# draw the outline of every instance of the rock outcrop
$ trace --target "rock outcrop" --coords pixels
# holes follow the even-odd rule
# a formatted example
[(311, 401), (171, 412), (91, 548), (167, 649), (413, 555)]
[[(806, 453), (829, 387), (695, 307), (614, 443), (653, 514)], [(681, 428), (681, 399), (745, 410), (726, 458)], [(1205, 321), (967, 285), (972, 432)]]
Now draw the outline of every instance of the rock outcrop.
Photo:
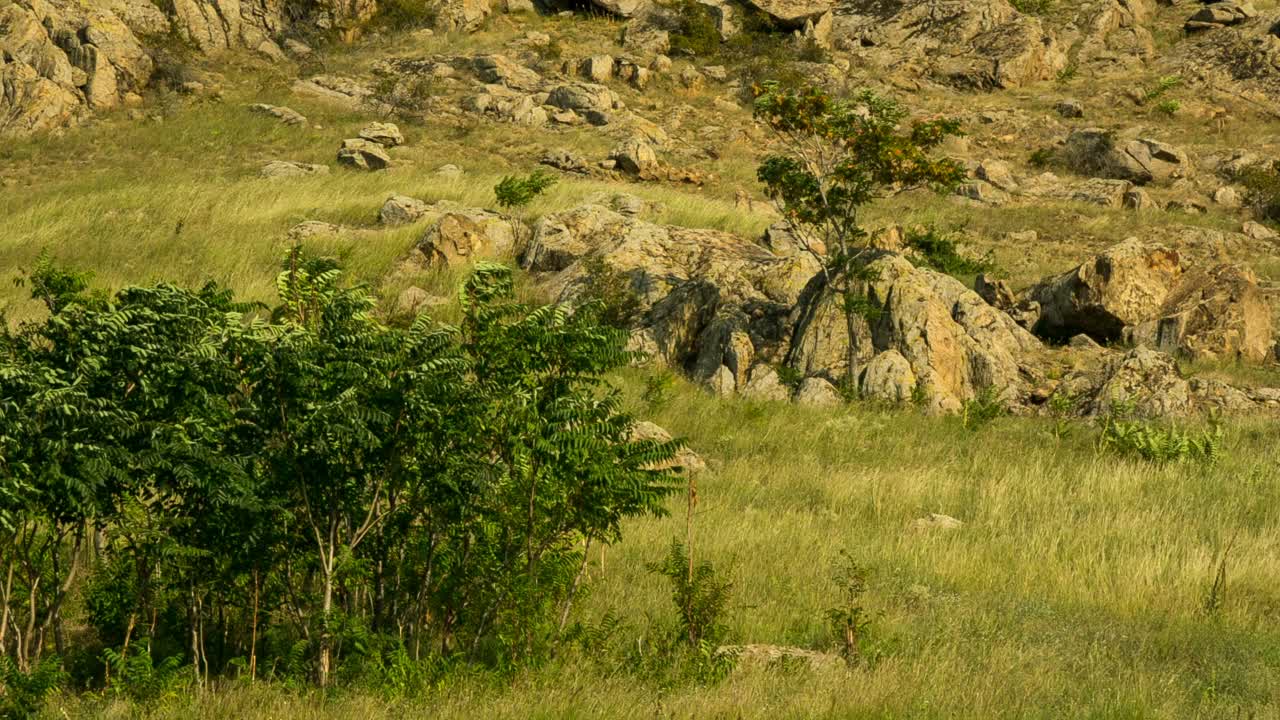
[(1068, 63), (1067, 46), (1038, 18), (1020, 13), (1006, 0), (900, 0), (893, 2), (858, 3), (855, 9), (835, 14), (831, 36), (834, 46), (854, 53), (860, 60), (906, 76), (929, 76), (942, 83), (968, 89), (988, 90), (1015, 87), (1052, 78)]
[[(886, 254), (867, 265), (872, 278), (855, 292), (867, 298), (868, 312), (849, 314), (844, 311), (842, 298), (824, 289), (817, 278), (798, 309), (799, 318), (787, 363), (806, 376), (818, 375), (835, 381), (848, 375), (851, 360), (856, 364), (865, 392), (891, 401), (918, 396), (935, 412), (952, 412), (991, 387), (1007, 405), (1021, 401), (1027, 390), (1028, 379), (1034, 372), (1034, 358), (1041, 348), (1040, 341), (951, 276), (912, 266), (903, 256)], [(887, 351), (896, 355), (877, 361)]]
[(1153, 318), (1138, 324), (1129, 334), (1129, 340), (1194, 360), (1241, 360), (1257, 363), (1271, 359), (1274, 342), (1271, 310), (1259, 290), (1256, 277), (1251, 271), (1236, 265), (1225, 264), (1205, 269), (1195, 269), (1185, 274), (1167, 296)]

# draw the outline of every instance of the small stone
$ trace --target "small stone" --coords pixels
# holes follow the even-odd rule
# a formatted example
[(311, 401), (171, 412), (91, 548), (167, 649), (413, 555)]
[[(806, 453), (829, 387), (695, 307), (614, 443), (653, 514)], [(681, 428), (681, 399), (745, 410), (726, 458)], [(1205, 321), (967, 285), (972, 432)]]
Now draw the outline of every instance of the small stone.
[(1233, 209), (1237, 209), (1243, 206), (1243, 200), (1240, 194), (1234, 187), (1228, 186), (1224, 186), (1217, 189), (1212, 196), (1215, 203), (1224, 207)]
[(466, 173), (459, 166), (452, 164), (446, 164), (435, 169), (434, 174), (438, 177), (453, 180), (460, 178)]
[(288, 52), (297, 57), (308, 57), (313, 54), (313, 49), (305, 43), (295, 39), (286, 39), (284, 42), (284, 47)]
[(298, 241), (318, 237), (334, 236), (342, 232), (342, 227), (331, 223), (319, 221), (309, 220), (296, 225), (288, 231), (288, 237), (293, 240)]
[(276, 161), (268, 162), (260, 171), (260, 176), (270, 178), (307, 176), (328, 174), (329, 166), (289, 161)]
[(1277, 233), (1266, 226), (1254, 221), (1248, 221), (1243, 224), (1242, 229), (1242, 233), (1251, 239), (1256, 240), (1273, 240), (1277, 238)]
[(1054, 109), (1061, 117), (1068, 118), (1082, 118), (1084, 115), (1084, 109), (1083, 105), (1080, 101), (1073, 99), (1066, 99), (1057, 103)]
[(268, 115), (277, 119), (284, 124), (294, 126), (306, 125), (307, 121), (306, 117), (290, 108), (286, 107), (274, 106), (266, 104), (254, 104), (249, 106), (250, 110), (256, 113)]
[(947, 515), (936, 513), (930, 513), (927, 515), (917, 519), (912, 524), (914, 529), (923, 531), (934, 530), (952, 531), (962, 528), (965, 523), (955, 518)]

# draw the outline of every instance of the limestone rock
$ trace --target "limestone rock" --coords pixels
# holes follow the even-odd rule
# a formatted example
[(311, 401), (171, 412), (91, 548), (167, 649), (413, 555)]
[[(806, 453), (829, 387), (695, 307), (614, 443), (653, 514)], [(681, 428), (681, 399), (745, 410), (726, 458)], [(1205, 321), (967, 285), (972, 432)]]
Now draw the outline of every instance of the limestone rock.
[(381, 144), (361, 138), (343, 140), (337, 156), (338, 163), (345, 166), (368, 171), (383, 170), (391, 166), (391, 159)]
[(359, 138), (378, 144), (384, 147), (394, 147), (404, 144), (404, 138), (396, 124), (375, 122), (363, 127), (358, 134)]
[(1096, 128), (1076, 130), (1067, 138), (1063, 155), (1069, 165), (1077, 172), (1103, 178), (1130, 181), (1140, 185), (1186, 177), (1191, 171), (1190, 159), (1184, 151), (1166, 143), (1149, 139), (1117, 141), (1110, 132)]
[(1028, 290), (1022, 299), (1037, 302), (1040, 307), (1040, 315), (1033, 329), (1036, 334), (1048, 338), (1064, 340), (1084, 332), (1100, 342), (1110, 342), (1121, 338), (1124, 328), (1155, 316), (1182, 275), (1181, 258), (1177, 252), (1162, 246), (1145, 244), (1136, 238), (1130, 238), (1068, 272), (1045, 280)]
[(801, 28), (806, 20), (815, 19), (833, 10), (835, 6), (834, 0), (748, 0), (749, 5), (788, 26)]
[(480, 259), (493, 259), (510, 253), (514, 248), (519, 232), (514, 221), (493, 213), (478, 210), (463, 212), (450, 212), (443, 215), (429, 227), (416, 246), (419, 259), (425, 266), (435, 268), (456, 267), (474, 262)]
[(1243, 224), (1241, 232), (1248, 237), (1255, 240), (1273, 240), (1279, 236), (1275, 231), (1260, 223), (1250, 221)]
[(267, 178), (296, 177), (329, 174), (329, 167), (325, 165), (305, 163), (293, 161), (278, 161), (270, 161), (260, 169), (260, 176)]
[(337, 235), (343, 232), (343, 228), (335, 224), (321, 221), (309, 220), (293, 226), (288, 232), (288, 237), (295, 241), (301, 241), (319, 237), (327, 237)]
[(1073, 373), (1065, 378), (1053, 393), (1065, 395), (1081, 414), (1088, 416), (1107, 415), (1123, 410), (1130, 410), (1140, 417), (1164, 417), (1185, 415), (1193, 411), (1195, 407), (1190, 385), (1182, 376), (1173, 358), (1150, 348), (1141, 347), (1109, 359), (1100, 368)]
[(820, 407), (832, 407), (839, 406), (843, 401), (834, 385), (821, 377), (809, 377), (802, 381), (795, 395), (795, 402), (799, 404)]
[(790, 312), (806, 284), (819, 270), (816, 260), (804, 255), (779, 256), (731, 233), (651, 224), (592, 204), (542, 218), (520, 262), (532, 272), (536, 283), (563, 301), (572, 301), (586, 290), (590, 281), (586, 266), (597, 260), (627, 279), (638, 302), (637, 329), (646, 333), (658, 358), (673, 366), (697, 371), (696, 379), (703, 380), (726, 365), (737, 380), (744, 380), (753, 362), (778, 362), (791, 335)]
[(744, 397), (755, 400), (768, 401), (787, 401), (790, 397), (790, 390), (781, 381), (776, 371), (768, 365), (762, 364), (757, 364), (750, 370), (749, 379), (741, 393)]
[(1257, 279), (1250, 270), (1236, 265), (1224, 264), (1206, 270), (1196, 269), (1185, 274), (1152, 318), (1134, 328), (1131, 339), (1137, 343), (1146, 344), (1166, 352), (1178, 354), (1194, 360), (1207, 359), (1260, 362), (1270, 359), (1274, 342), (1271, 311), (1257, 284)]
[(607, 87), (602, 85), (586, 83), (575, 83), (558, 86), (552, 90), (547, 99), (547, 104), (562, 109), (584, 112), (593, 111), (604, 112), (620, 108), (622, 104), (615, 93)]
[(988, 388), (994, 388), (1001, 400), (1013, 404), (1027, 391), (1022, 369), (1036, 359), (1042, 345), (1007, 314), (996, 309), (953, 277), (914, 266), (903, 257), (887, 253), (867, 264), (874, 277), (858, 289), (878, 311), (871, 322), (861, 316), (847, 317), (838, 296), (826, 290), (817, 279), (797, 308), (799, 318), (787, 363), (806, 375), (820, 375), (834, 380), (848, 375), (850, 358), (861, 368), (877, 356), (893, 349), (909, 363), (921, 396), (933, 412), (952, 412)]
[(609, 158), (615, 161), (619, 169), (626, 173), (645, 179), (656, 177), (660, 167), (656, 154), (652, 146), (642, 138), (633, 137), (616, 146), (611, 152)]
[(916, 378), (909, 362), (897, 350), (890, 349), (878, 354), (867, 364), (862, 373), (860, 388), (863, 397), (894, 403), (910, 402), (916, 387)]
[[(662, 443), (672, 442), (673, 438), (669, 432), (657, 424), (647, 421), (639, 421), (632, 427), (631, 436), (631, 441), (650, 441)], [(698, 454), (686, 447), (678, 451), (672, 461), (658, 467), (661, 468), (678, 468), (687, 472), (700, 472), (706, 470), (706, 463)]]
[(301, 126), (307, 123), (306, 117), (291, 108), (266, 104), (254, 104), (249, 106), (251, 111), (261, 114), (268, 115), (275, 118), (284, 124), (294, 126)]
[(425, 215), (429, 210), (430, 206), (426, 203), (415, 198), (403, 195), (393, 195), (385, 201), (379, 213), (379, 219), (382, 224), (394, 226), (413, 223)]

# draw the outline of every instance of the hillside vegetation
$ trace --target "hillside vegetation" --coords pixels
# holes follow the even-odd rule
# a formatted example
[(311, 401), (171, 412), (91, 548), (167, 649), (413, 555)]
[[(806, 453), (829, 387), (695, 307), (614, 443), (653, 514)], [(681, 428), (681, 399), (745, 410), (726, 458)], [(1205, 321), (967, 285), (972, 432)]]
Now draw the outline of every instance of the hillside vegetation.
[(299, 2), (0, 0), (0, 717), (85, 718), (1248, 718), (1280, 717), (1280, 302), (1280, 3), (982, 0), (521, 3), (517, 0), (311, 0)]

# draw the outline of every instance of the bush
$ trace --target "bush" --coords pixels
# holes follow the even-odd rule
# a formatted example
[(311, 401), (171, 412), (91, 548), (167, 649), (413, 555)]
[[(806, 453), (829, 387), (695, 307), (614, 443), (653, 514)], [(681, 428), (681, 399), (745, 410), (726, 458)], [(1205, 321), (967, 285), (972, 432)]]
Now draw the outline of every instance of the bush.
[(702, 58), (708, 58), (714, 55), (720, 50), (721, 38), (713, 8), (693, 0), (680, 0), (670, 8), (672, 12), (668, 26), (670, 45), (673, 54), (682, 54)]
[(989, 255), (981, 259), (974, 259), (963, 255), (958, 251), (956, 240), (951, 236), (942, 233), (934, 227), (930, 226), (922, 229), (914, 229), (907, 232), (906, 239), (907, 247), (914, 251), (918, 265), (956, 277), (971, 276), (981, 273), (990, 272), (994, 269), (994, 264)]
[(404, 30), (435, 26), (438, 14), (433, 1), (429, 0), (380, 0), (374, 22), (390, 30)]
[(723, 640), (726, 632), (724, 617), (731, 595), (732, 583), (720, 577), (712, 564), (706, 561), (694, 564), (682, 543), (673, 540), (669, 553), (662, 563), (650, 565), (650, 570), (668, 579), (672, 589), (672, 601), (676, 607), (681, 638), (690, 646), (714, 652)]
[(1135, 456), (1152, 463), (1163, 464), (1189, 461), (1210, 465), (1214, 464), (1221, 458), (1223, 438), (1221, 428), (1215, 424), (1209, 429), (1198, 433), (1169, 426), (1162, 426), (1140, 421), (1124, 421), (1109, 417), (1105, 422), (1099, 440), (1099, 448), (1119, 454)]
[(1255, 215), (1263, 222), (1280, 223), (1280, 161), (1273, 161), (1270, 165), (1250, 167), (1242, 172), (1239, 179), (1246, 188), (1248, 201)]
[(504, 176), (494, 188), (495, 195), (499, 205), (504, 208), (523, 207), (551, 187), (557, 182), (556, 177), (542, 170), (537, 170), (526, 176)]

